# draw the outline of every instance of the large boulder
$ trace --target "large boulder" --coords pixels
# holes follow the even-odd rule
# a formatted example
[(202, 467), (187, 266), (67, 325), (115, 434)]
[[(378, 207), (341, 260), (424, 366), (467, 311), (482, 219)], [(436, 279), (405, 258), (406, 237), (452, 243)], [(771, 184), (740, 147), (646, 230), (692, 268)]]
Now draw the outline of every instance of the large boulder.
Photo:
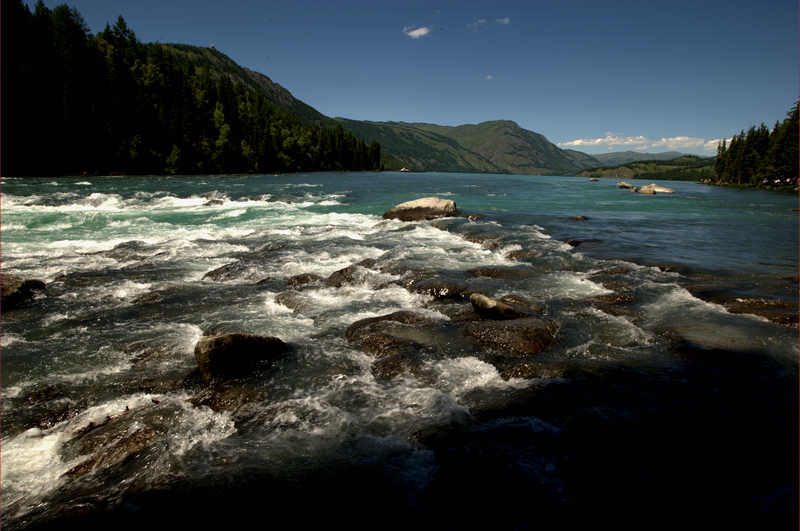
[(223, 379), (247, 375), (258, 368), (282, 358), (291, 348), (279, 338), (244, 334), (223, 334), (225, 335), (203, 336), (196, 345), (194, 353), (200, 372), (206, 380)]
[(412, 221), (427, 220), (445, 217), (451, 217), (457, 215), (456, 205), (454, 201), (433, 197), (427, 197), (399, 204), (382, 214), (384, 219), (398, 219), (402, 221)]
[(623, 189), (630, 189), (635, 187), (631, 184), (624, 181), (621, 181), (616, 184), (617, 187)]
[(652, 184), (636, 188), (635, 186), (632, 190), (640, 194), (653, 195), (661, 193), (671, 194), (676, 192), (673, 189), (661, 186), (654, 183), (650, 183)]
[(326, 285), (330, 287), (341, 287), (342, 285), (355, 283), (359, 277), (359, 273), (362, 268), (373, 268), (377, 260), (368, 258), (357, 263), (334, 272), (325, 281)]
[(505, 321), (482, 321), (470, 323), (464, 332), (481, 346), (504, 356), (519, 357), (534, 355), (547, 349), (552, 342), (557, 328), (553, 322), (533, 317)]
[(34, 292), (46, 289), (45, 282), (38, 280), (26, 280), (16, 276), (7, 274), (0, 274), (0, 286), (2, 293), (1, 305), (3, 310), (10, 310), (18, 307), (34, 296)]

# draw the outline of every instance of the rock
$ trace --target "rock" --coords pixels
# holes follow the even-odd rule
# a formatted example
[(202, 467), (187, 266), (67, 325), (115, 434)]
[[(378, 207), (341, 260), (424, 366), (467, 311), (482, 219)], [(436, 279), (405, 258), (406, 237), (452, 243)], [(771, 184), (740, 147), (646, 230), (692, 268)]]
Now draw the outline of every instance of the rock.
[(484, 248), (492, 250), (498, 248), (501, 244), (500, 240), (501, 236), (498, 234), (487, 233), (489, 234), (467, 234), (463, 236), (465, 240), (474, 243), (481, 244)]
[(566, 241), (567, 244), (573, 247), (576, 247), (582, 244), (583, 242), (583, 240), (571, 239)]
[(474, 222), (482, 220), (485, 218), (483, 215), (476, 214), (472, 214), (467, 216), (468, 221), (470, 222)]
[(583, 215), (579, 215), (575, 216), (572, 216), (570, 219), (577, 221), (585, 221), (589, 219), (589, 218)]
[(597, 178), (591, 178), (590, 177), (589, 182), (597, 182), (600, 180)]
[(564, 376), (565, 370), (564, 366), (538, 362), (527, 360), (514, 360), (515, 362), (506, 364), (498, 369), (500, 376), (505, 379), (515, 378), (526, 379), (543, 379), (560, 378)]
[(346, 267), (331, 274), (325, 281), (326, 285), (330, 287), (340, 287), (345, 284), (353, 283), (360, 268), (370, 268), (374, 266), (377, 260), (368, 258), (350, 266)]
[(491, 298), (479, 293), (473, 293), (470, 297), (470, 301), (476, 313), (483, 318), (499, 320), (515, 319), (530, 316), (530, 314), (519, 308)]
[(505, 256), (506, 258), (514, 260), (523, 261), (527, 261), (542, 257), (543, 253), (539, 251), (533, 250), (517, 250), (509, 252)]
[(206, 273), (202, 278), (202, 280), (209, 280), (221, 282), (240, 279), (246, 276), (250, 271), (250, 265), (241, 261), (237, 261), (225, 265)]
[(284, 356), (289, 350), (289, 346), (278, 338), (243, 334), (225, 334), (227, 335), (206, 336), (201, 338), (196, 345), (194, 353), (200, 372), (206, 380), (242, 376), (246, 375), (267, 363), (276, 361)]
[(470, 323), (465, 329), (465, 333), (476, 340), (483, 347), (505, 356), (516, 357), (522, 357), (536, 354), (548, 348), (552, 342), (557, 328), (554, 323), (533, 317), (504, 321), (482, 321)]
[[(124, 461), (150, 447), (154, 442), (156, 435), (154, 431), (148, 428), (140, 428), (132, 433), (123, 435), (109, 442), (102, 448), (102, 452), (98, 452), (68, 471), (64, 475), (71, 478), (79, 477), (99, 468), (106, 468)], [(106, 423), (112, 419), (108, 418)]]
[(656, 191), (654, 189), (647, 186), (643, 186), (635, 189), (635, 192), (640, 194), (647, 195), (656, 195)]
[(2, 298), (0, 303), (2, 306), (2, 310), (10, 310), (18, 307), (35, 295), (35, 291), (46, 290), (46, 284), (40, 280), (26, 280), (16, 276), (7, 274), (0, 274), (0, 287), (2, 291)]
[(456, 205), (454, 201), (442, 199), (435, 197), (427, 197), (399, 204), (382, 214), (384, 219), (398, 219), (402, 221), (412, 221), (427, 220), (445, 217), (451, 217), (457, 215)]
[(631, 189), (635, 187), (631, 184), (623, 181), (616, 183), (616, 185), (618, 188), (625, 189)]
[(324, 280), (321, 276), (309, 273), (305, 273), (290, 277), (287, 281), (287, 285), (292, 288), (295, 288), (309, 284), (313, 284), (321, 282)]
[(384, 356), (376, 360), (371, 367), (371, 371), (374, 377), (379, 380), (389, 380), (403, 373), (419, 374), (421, 368), (423, 365), (422, 356), (416, 351), (408, 349)]
[(310, 307), (310, 303), (309, 299), (299, 292), (294, 290), (290, 290), (277, 294), (275, 297), (275, 302), (292, 310), (298, 312), (302, 312)]
[(545, 309), (544, 305), (532, 303), (527, 299), (521, 296), (513, 294), (509, 294), (499, 298), (498, 300), (503, 303), (513, 306), (529, 314), (540, 314), (544, 313)]
[(639, 188), (638, 193), (646, 194), (667, 193), (675, 193), (675, 190), (666, 187), (660, 186), (654, 183), (650, 184)]
[(432, 296), (439, 300), (449, 299), (458, 300), (466, 300), (475, 291), (464, 284), (458, 282), (441, 279), (426, 279), (413, 284), (409, 288), (416, 292)]
[(345, 337), (351, 342), (359, 342), (367, 335), (374, 324), (377, 323), (388, 321), (409, 325), (419, 325), (430, 322), (430, 319), (420, 314), (409, 311), (398, 311), (387, 315), (363, 319), (355, 322), (349, 326), (345, 332)]

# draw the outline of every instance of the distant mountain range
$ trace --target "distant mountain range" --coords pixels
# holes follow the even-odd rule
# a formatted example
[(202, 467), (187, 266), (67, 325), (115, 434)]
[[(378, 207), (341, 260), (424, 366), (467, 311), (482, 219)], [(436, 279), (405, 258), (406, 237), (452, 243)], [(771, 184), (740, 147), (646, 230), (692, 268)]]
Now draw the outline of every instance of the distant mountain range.
[(666, 160), (680, 157), (682, 153), (672, 152), (651, 154), (629, 151), (596, 155), (589, 155), (579, 151), (558, 148), (541, 134), (524, 129), (512, 121), (502, 120), (456, 126), (445, 126), (423, 123), (361, 121), (327, 117), (309, 105), (297, 99), (285, 88), (264, 75), (241, 66), (216, 49), (179, 44), (163, 45), (182, 59), (198, 66), (207, 65), (213, 76), (229, 76), (233, 82), (239, 81), (246, 87), (262, 94), (279, 107), (309, 124), (327, 126), (340, 125), (367, 142), (378, 141), (381, 145), (382, 161), (386, 170), (396, 170), (405, 167), (415, 171), (451, 171), (497, 173), (574, 175), (584, 170), (652, 160)]

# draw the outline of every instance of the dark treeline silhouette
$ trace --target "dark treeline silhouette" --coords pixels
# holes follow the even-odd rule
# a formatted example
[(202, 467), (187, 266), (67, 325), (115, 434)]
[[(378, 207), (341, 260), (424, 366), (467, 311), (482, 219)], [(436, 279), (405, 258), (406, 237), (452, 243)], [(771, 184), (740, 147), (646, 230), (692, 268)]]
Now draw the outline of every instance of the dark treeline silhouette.
[(306, 122), (271, 103), (266, 96), (223, 73), (187, 61), (167, 45), (140, 43), (122, 17), (99, 34), (91, 35), (79, 12), (63, 4), (50, 10), (40, 1), (32, 11), (20, 0), (2, 0), (2, 175), (60, 175), (117, 172), (135, 174), (162, 173), (202, 173), (279, 172), (326, 170), (374, 170), (380, 168), (380, 146), (376, 143), (366, 144), (341, 127), (325, 128)]
[(772, 132), (762, 123), (758, 128), (754, 127), (733, 137), (729, 145), (723, 140), (718, 147), (717, 155), (714, 165), (714, 181), (719, 183), (757, 186), (778, 184), (776, 180), (785, 186), (788, 178), (793, 185), (798, 175), (798, 106), (796, 102), (782, 123), (776, 122)]

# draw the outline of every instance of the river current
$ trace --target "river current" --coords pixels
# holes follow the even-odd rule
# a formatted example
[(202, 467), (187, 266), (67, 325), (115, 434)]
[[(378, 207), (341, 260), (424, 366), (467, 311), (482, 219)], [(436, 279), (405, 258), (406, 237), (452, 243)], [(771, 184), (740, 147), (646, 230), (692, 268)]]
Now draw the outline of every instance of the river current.
[[(2, 519), (6, 529), (48, 528), (78, 522), (85, 526), (178, 522), (213, 525), (283, 512), (297, 524), (342, 517), (353, 527), (417, 525), (535, 527), (545, 522), (576, 523), (596, 518), (625, 522), (660, 513), (659, 522), (677, 522), (690, 515), (716, 525), (755, 521), (791, 525), (797, 513), (797, 197), (772, 192), (732, 190), (684, 182), (662, 182), (677, 193), (644, 196), (585, 178), (427, 173), (316, 173), (287, 175), (2, 179), (2, 268), (5, 273), (46, 282), (47, 288), (22, 306), (2, 312)], [(494, 297), (513, 296), (529, 301), (557, 330), (551, 346), (533, 357), (509, 360), (488, 349), (465, 349), (460, 324), (470, 318), (470, 300), (419, 288), (439, 283)], [(290, 354), (257, 376), (212, 392), (193, 380), (195, 343), (211, 332), (275, 336), (290, 344)], [(387, 373), (376, 371), (376, 359), (344, 335), (352, 323), (402, 310), (416, 312), (428, 325), (404, 332), (419, 348), (414, 362)], [(430, 195), (454, 200), (463, 216), (414, 223), (382, 219), (381, 213), (398, 203)], [(352, 266), (346, 282), (326, 283), (331, 274)], [(301, 273), (315, 275), (307, 284), (289, 282)]]

